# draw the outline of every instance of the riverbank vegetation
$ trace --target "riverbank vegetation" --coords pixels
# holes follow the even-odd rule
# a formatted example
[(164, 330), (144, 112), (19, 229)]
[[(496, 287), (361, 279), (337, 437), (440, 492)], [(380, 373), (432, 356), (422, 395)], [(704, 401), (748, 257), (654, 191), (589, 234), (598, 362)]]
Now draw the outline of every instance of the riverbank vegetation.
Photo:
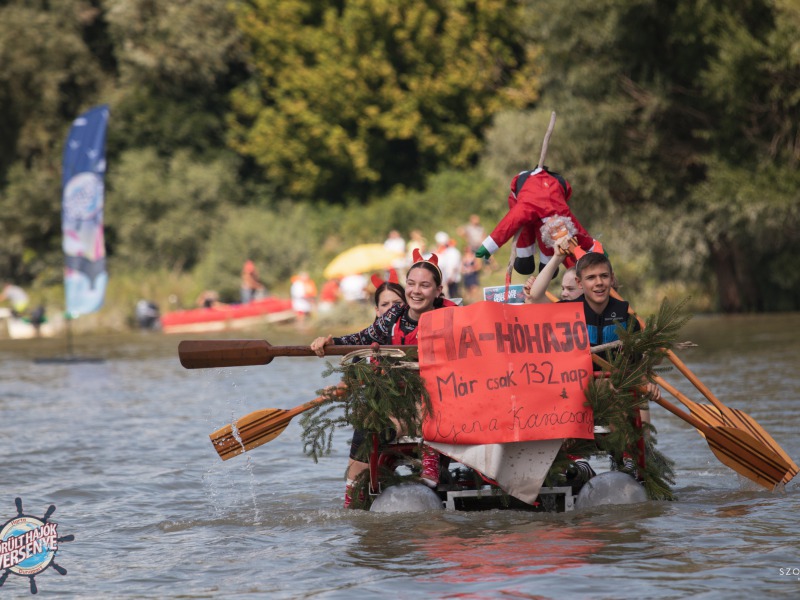
[[(67, 0), (56, 2), (9, 0), (0, 7), (0, 277), (15, 282), (56, 309), (61, 301), (60, 160), (71, 119), (92, 105), (109, 103), (105, 223), (110, 281), (105, 309), (119, 323), (140, 297), (156, 301), (163, 310), (190, 304), (201, 290), (212, 288), (235, 300), (241, 263), (252, 258), (273, 293), (286, 293), (291, 275), (305, 268), (318, 280), (331, 257), (357, 242), (382, 242), (389, 230), (455, 233), (473, 212), (480, 215), (488, 232), (505, 212), (508, 181), (518, 171), (535, 165), (551, 110), (559, 116), (546, 162), (569, 179), (574, 189), (572, 210), (609, 252), (626, 296), (641, 310), (657, 306), (662, 296), (691, 297), (690, 310), (736, 312), (800, 309), (800, 266), (789, 258), (800, 254), (800, 40), (800, 9), (791, 0), (755, 0), (741, 3), (638, 0), (493, 2), (236, 0), (151, 1)], [(504, 266), (508, 248), (497, 259)]]

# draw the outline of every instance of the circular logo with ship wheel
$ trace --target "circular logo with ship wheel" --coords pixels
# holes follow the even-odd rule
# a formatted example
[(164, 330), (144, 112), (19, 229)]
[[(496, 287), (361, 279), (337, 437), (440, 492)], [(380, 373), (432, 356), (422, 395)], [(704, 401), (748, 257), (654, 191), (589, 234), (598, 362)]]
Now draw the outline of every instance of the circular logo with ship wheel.
[(51, 566), (62, 575), (66, 574), (67, 570), (55, 563), (54, 559), (59, 547), (59, 543), (74, 540), (74, 535), (58, 537), (58, 524), (48, 520), (55, 510), (55, 506), (51, 505), (42, 519), (29, 515), (23, 514), (21, 498), (16, 498), (18, 515), (5, 523), (0, 529), (0, 570), (6, 570), (0, 577), (0, 587), (4, 584), (9, 574), (29, 577), (31, 593), (38, 593), (34, 577)]

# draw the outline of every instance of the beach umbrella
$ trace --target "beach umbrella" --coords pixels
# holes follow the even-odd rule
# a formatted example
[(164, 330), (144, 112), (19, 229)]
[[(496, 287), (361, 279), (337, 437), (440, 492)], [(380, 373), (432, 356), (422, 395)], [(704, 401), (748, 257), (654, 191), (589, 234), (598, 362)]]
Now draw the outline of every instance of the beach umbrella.
[(364, 244), (353, 247), (343, 252), (337, 256), (328, 264), (323, 273), (324, 277), (329, 279), (351, 275), (383, 270), (395, 266), (398, 260), (403, 259), (403, 254), (385, 249), (382, 244), (375, 243), (373, 244)]

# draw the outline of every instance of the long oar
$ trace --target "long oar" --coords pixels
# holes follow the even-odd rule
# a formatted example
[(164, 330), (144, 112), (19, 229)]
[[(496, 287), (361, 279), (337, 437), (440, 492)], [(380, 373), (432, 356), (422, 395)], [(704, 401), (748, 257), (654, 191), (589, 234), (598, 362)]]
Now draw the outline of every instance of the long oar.
[[(723, 404), (671, 350), (667, 350), (667, 356), (676, 367), (713, 405), (715, 411), (706, 405), (697, 404), (698, 410), (704, 411), (710, 421), (715, 419), (724, 425), (736, 428), (747, 432), (781, 456), (789, 464), (790, 469), (785, 478), (785, 484), (800, 472), (800, 468), (766, 430), (749, 415), (741, 410), (731, 408)], [(692, 410), (691, 405), (686, 405)]]
[[(724, 464), (746, 478), (770, 490), (785, 481), (790, 469), (789, 463), (767, 446), (746, 432), (732, 427), (717, 425), (710, 425), (694, 415), (683, 411), (665, 399), (659, 398), (653, 401), (699, 430), (703, 434), (715, 456)], [(694, 403), (657, 375), (654, 379), (660, 386), (686, 405)], [(593, 353), (593, 360), (605, 370), (610, 370), (611, 366), (608, 362)], [(641, 385), (638, 390), (644, 393), (647, 389)]]
[[(179, 342), (179, 355), (181, 364), (188, 369), (262, 365), (270, 363), (275, 357), (290, 356), (298, 357), (317, 356), (308, 346), (273, 346), (265, 340), (190, 340)], [(325, 346), (325, 355), (345, 355), (351, 352), (371, 348), (371, 346), (355, 345)], [(402, 349), (407, 350), (408, 346), (388, 346), (381, 346), (381, 350), (392, 349)]]
[(266, 443), (274, 439), (282, 433), (287, 427), (292, 418), (319, 405), (326, 400), (326, 396), (321, 396), (292, 409), (279, 409), (273, 408), (254, 411), (215, 431), (209, 435), (212, 444), (222, 460), (227, 460)]

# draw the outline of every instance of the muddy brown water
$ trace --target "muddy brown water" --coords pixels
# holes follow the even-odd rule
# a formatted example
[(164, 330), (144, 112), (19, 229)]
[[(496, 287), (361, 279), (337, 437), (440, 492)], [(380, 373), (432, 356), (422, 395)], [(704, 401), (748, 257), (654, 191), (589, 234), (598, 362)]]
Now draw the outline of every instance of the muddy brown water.
[[(661, 450), (676, 462), (678, 500), (558, 515), (495, 511), (477, 513), (379, 514), (342, 510), (343, 473), (347, 455), (347, 433), (336, 433), (333, 454), (316, 464), (302, 454), (298, 418), (275, 441), (231, 461), (221, 462), (208, 441), (209, 433), (237, 416), (263, 407), (289, 408), (309, 400), (323, 384), (324, 361), (310, 358), (278, 359), (268, 366), (187, 371), (177, 361), (177, 337), (155, 334), (77, 338), (75, 354), (105, 358), (101, 363), (37, 364), (33, 359), (64, 354), (63, 340), (0, 341), (0, 524), (17, 515), (14, 498), (21, 497), (26, 514), (41, 516), (54, 503), (59, 535), (74, 534), (75, 541), (62, 544), (55, 561), (68, 571), (62, 577), (52, 567), (35, 577), (40, 595), (81, 598), (213, 598), (231, 596), (254, 598), (451, 597), (482, 598), (736, 598), (757, 595), (795, 598), (800, 592), (800, 492), (795, 481), (776, 493), (757, 489), (718, 462), (695, 430), (657, 406), (651, 410)], [(679, 336), (699, 345), (678, 355), (724, 403), (750, 413), (796, 460), (800, 460), (800, 314), (738, 317), (695, 317)], [(1, 598), (30, 597), (27, 579), (10, 573), (0, 591)], [(674, 370), (664, 376), (697, 402), (704, 399)], [(270, 331), (254, 331), (236, 337), (268, 337)], [(303, 343), (273, 337), (272, 343)]]

